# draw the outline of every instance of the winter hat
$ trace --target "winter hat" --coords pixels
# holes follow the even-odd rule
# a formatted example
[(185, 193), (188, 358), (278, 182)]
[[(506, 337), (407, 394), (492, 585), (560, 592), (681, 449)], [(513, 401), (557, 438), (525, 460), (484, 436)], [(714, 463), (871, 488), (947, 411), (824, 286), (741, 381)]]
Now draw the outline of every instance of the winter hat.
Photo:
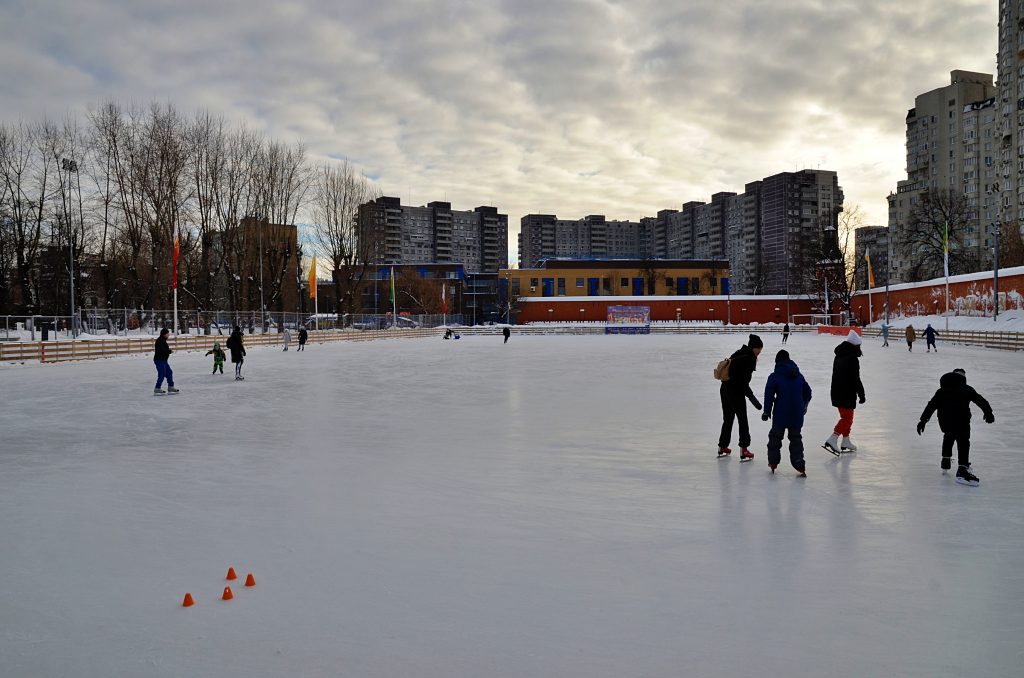
[(854, 330), (850, 330), (850, 331), (845, 341), (853, 345), (858, 346), (862, 345), (862, 339), (860, 335)]
[(750, 334), (747, 344), (749, 348), (753, 349), (758, 348), (763, 348), (763, 343), (761, 339), (758, 335), (754, 334)]
[(966, 371), (962, 368), (957, 368), (953, 370), (954, 373), (958, 373), (965, 376), (966, 375)]
[(775, 362), (777, 363), (790, 360), (790, 354), (785, 349), (778, 351), (775, 358)]

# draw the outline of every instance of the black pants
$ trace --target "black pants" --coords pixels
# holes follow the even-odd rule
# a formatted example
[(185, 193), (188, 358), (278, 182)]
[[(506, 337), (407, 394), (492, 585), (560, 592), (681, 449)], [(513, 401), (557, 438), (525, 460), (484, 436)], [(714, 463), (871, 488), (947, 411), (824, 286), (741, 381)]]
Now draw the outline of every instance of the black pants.
[(782, 338), (782, 343), (784, 344), (787, 342), (789, 334), (787, 333), (783, 333)]
[(944, 432), (942, 446), (942, 457), (951, 459), (954, 441), (956, 443), (958, 452), (958, 465), (965, 466), (969, 464), (970, 440), (970, 424)]
[(777, 427), (773, 425), (770, 431), (767, 447), (768, 463), (777, 466), (781, 460), (781, 449), (784, 434), (788, 431), (790, 458), (793, 468), (800, 472), (804, 472), (805, 468), (804, 453), (801, 430), (800, 428), (793, 428)]
[(935, 341), (933, 340), (928, 340), (926, 343), (926, 348), (930, 350), (930, 349), (935, 348), (936, 352), (937, 351), (937, 347)]
[(731, 439), (733, 422), (734, 417), (738, 422), (739, 426), (739, 447), (744, 448), (749, 447), (751, 440), (747, 416), (746, 402), (743, 394), (735, 395), (723, 383), (720, 392), (723, 414), (723, 422), (719, 442), (719, 448), (728, 447)]

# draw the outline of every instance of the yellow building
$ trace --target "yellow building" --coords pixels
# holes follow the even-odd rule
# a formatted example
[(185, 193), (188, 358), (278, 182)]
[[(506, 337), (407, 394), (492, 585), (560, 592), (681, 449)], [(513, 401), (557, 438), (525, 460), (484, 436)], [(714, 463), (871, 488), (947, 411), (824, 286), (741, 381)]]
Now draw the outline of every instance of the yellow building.
[(499, 271), (499, 279), (513, 299), (524, 297), (666, 296), (729, 295), (729, 261), (724, 260), (572, 260), (551, 259), (543, 262), (538, 269), (506, 269)]

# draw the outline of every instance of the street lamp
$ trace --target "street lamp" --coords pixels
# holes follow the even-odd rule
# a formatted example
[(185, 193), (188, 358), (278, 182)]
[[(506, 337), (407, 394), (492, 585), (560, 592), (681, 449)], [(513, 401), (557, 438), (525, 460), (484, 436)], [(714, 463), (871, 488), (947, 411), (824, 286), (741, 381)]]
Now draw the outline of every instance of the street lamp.
[[(69, 250), (70, 305), (71, 334), (74, 338), (76, 334), (75, 311), (74, 255), (74, 248), (75, 232), (71, 221), (70, 208), (71, 197), (70, 194), (64, 207), (68, 224), (69, 240), (68, 238)], [(70, 192), (71, 172), (73, 171), (77, 173), (77, 163), (73, 160), (64, 158), (61, 163), (62, 169), (67, 172), (67, 181), (68, 189)]]
[(999, 253), (1001, 238), (1001, 224), (996, 223), (996, 235), (994, 251), (994, 284), (993, 288), (994, 300), (994, 311), (993, 318), (996, 322), (998, 315), (999, 298), (998, 285), (999, 261)]
[(549, 323), (554, 321), (552, 319), (553, 317), (553, 308), (549, 308), (548, 310), (549, 318)]
[(677, 326), (681, 326), (681, 308), (676, 307), (678, 308), (675, 309), (676, 313)]
[(584, 314), (585, 310), (584, 308), (580, 308), (579, 310), (580, 312), (580, 317), (582, 323), (584, 319)]

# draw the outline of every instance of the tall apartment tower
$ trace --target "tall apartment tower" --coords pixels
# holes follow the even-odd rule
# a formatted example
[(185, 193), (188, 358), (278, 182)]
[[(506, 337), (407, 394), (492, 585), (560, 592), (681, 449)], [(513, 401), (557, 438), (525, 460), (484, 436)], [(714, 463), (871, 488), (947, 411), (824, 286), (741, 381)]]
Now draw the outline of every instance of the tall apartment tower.
[(868, 271), (865, 262), (865, 253), (870, 255), (871, 270), (876, 288), (885, 285), (888, 279), (889, 272), (888, 255), (888, 240), (889, 236), (888, 227), (882, 226), (865, 226), (855, 229), (854, 234), (854, 247), (857, 264), (856, 273), (856, 285), (859, 290), (868, 289), (869, 281)]
[(997, 143), (995, 150), (997, 161), (997, 185), (993, 191), (992, 221), (1004, 228), (1020, 228), (1024, 234), (1024, 129), (1024, 23), (1024, 6), (1018, 1), (1000, 0), (999, 4), (997, 72), (998, 91), (997, 114)]
[(896, 191), (888, 196), (889, 262), (892, 282), (907, 282), (941, 275), (942, 270), (924, 269), (907, 244), (907, 231), (913, 209), (926, 191), (948, 190), (966, 196), (968, 209), (966, 232), (958, 235), (965, 247), (973, 248), (980, 267), (991, 261), (990, 249), (994, 231), (1000, 183), (1005, 190), (1005, 180), (998, 176), (996, 167), (1000, 144), (995, 105), (996, 90), (991, 74), (955, 70), (950, 73), (950, 85), (918, 95), (906, 118), (906, 179), (898, 182)]
[(506, 265), (507, 253), (507, 215), (499, 214), (495, 207), (482, 206), (470, 211), (451, 210), (451, 203), (436, 201), (420, 207), (402, 206), (399, 198), (384, 196), (360, 206), (358, 215), (360, 239), (367, 244), (367, 255), (370, 262), (380, 264), (463, 263), (468, 271), (495, 273)]
[(638, 222), (607, 220), (604, 215), (590, 215), (577, 220), (560, 220), (555, 215), (543, 214), (529, 214), (522, 217), (519, 238), (519, 264), (521, 268), (536, 268), (542, 260), (555, 257), (566, 258), (606, 258), (629, 259), (646, 258), (649, 240), (642, 224)]

